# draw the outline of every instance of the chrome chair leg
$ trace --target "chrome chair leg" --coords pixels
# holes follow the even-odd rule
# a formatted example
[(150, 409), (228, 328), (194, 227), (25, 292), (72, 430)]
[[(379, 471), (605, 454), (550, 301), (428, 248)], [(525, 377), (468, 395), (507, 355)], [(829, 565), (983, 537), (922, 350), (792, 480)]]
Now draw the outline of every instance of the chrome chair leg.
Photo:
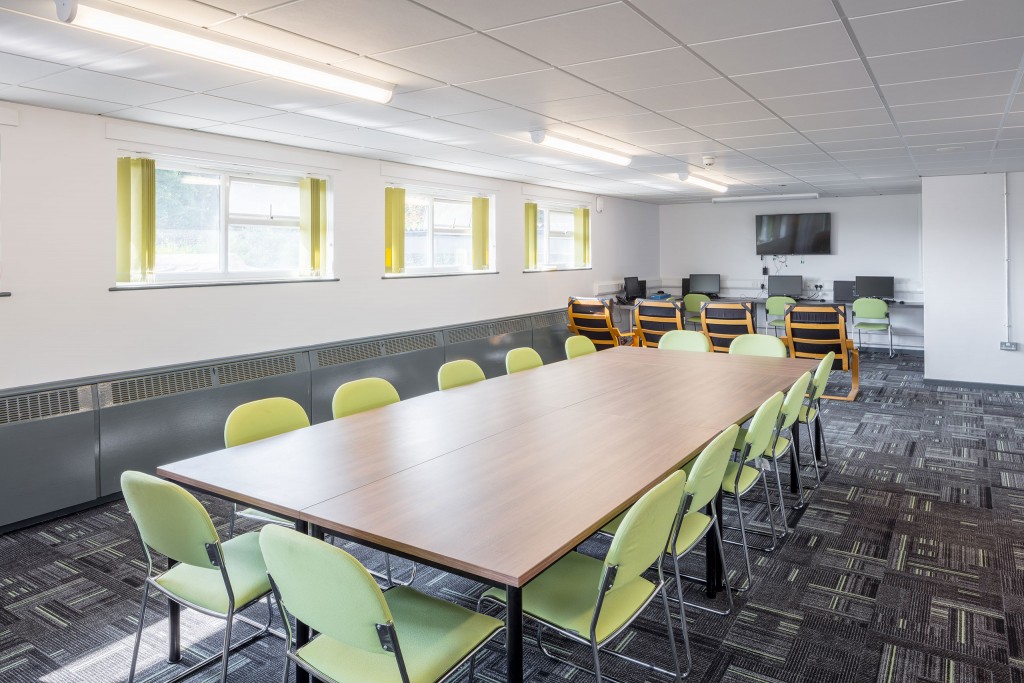
[(731, 586), (729, 582), (728, 569), (724, 549), (722, 533), (718, 525), (718, 521), (716, 518), (713, 523), (716, 543), (721, 561), (724, 580), (724, 584), (727, 596), (728, 613), (732, 611), (733, 607), (733, 599)]
[(237, 503), (232, 503), (229, 525), (228, 534), (229, 539), (233, 538), (236, 519), (237, 509)]
[(772, 550), (777, 546), (778, 540), (774, 520), (774, 513), (771, 506), (770, 493), (766, 476), (763, 472), (761, 477), (766, 499), (766, 505), (768, 509), (768, 515), (772, 538)]
[(144, 625), (144, 620), (147, 608), (149, 593), (149, 583), (145, 582), (141, 609), (139, 616), (135, 642), (134, 644), (128, 683), (133, 683), (136, 670), (138, 656)]
[(892, 327), (891, 323), (888, 327), (889, 341), (889, 357), (890, 359), (895, 357), (894, 349), (893, 344), (893, 338)]
[(220, 679), (221, 683), (226, 683), (227, 680), (229, 655), (231, 651), (230, 641), (234, 614), (232, 608), (229, 613), (225, 626), (223, 648), (223, 652), (221, 668), (221, 675)]
[[(669, 604), (667, 596), (667, 587), (663, 581), (660, 589), (664, 611), (666, 619), (670, 650), (672, 655), (675, 671), (675, 681), (678, 683), (685, 676), (681, 673), (680, 662), (677, 650), (674, 631), (671, 620), (671, 616)], [(682, 630), (688, 661), (688, 665), (686, 675), (689, 675), (690, 667), (688, 638), (686, 624), (685, 611), (682, 603), (680, 603), (680, 617), (682, 624)]]
[(752, 576), (752, 571), (747, 541), (745, 525), (742, 512), (741, 499), (738, 494), (734, 494), (738, 515), (742, 540), (742, 544), (747, 573), (747, 586), (742, 588), (737, 587), (737, 590), (745, 591), (750, 589), (753, 585)]
[[(781, 475), (778, 458), (773, 460), (774, 468), (774, 472), (777, 485), (777, 490), (779, 497), (779, 511), (782, 523), (780, 536), (784, 539), (789, 530), (787, 517), (785, 512), (786, 506), (781, 481)], [(769, 504), (769, 512), (771, 512), (770, 503)]]

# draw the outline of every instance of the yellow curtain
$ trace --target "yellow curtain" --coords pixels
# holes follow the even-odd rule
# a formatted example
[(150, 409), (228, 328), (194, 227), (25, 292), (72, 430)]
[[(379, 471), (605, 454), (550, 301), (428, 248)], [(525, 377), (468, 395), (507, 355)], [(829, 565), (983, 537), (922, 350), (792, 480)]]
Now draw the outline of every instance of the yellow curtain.
[(389, 187), (385, 188), (385, 273), (400, 273), (404, 271), (405, 206), (405, 197), (406, 193), (404, 188)]
[(574, 208), (574, 240), (575, 252), (574, 265), (577, 267), (585, 267), (590, 266), (591, 262), (590, 245), (590, 215), (589, 208)]
[(535, 203), (527, 202), (525, 205), (525, 269), (536, 269), (537, 265), (537, 239), (538, 205)]
[(315, 277), (327, 276), (328, 261), (327, 256), (327, 183), (325, 179), (313, 178), (301, 178), (300, 183), (300, 228), (302, 240), (303, 273)]
[(152, 281), (155, 263), (156, 211), (155, 203), (156, 185), (154, 159), (120, 157), (117, 161), (117, 216), (116, 273), (118, 282), (141, 282)]
[(489, 197), (472, 197), (472, 238), (473, 270), (486, 270), (489, 266)]

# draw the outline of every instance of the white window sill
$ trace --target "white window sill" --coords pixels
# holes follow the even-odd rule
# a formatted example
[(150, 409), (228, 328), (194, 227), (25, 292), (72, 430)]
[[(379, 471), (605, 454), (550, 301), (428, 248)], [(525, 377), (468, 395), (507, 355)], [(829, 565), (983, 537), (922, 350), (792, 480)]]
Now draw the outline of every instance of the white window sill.
[(303, 283), (338, 282), (339, 278), (331, 277), (329, 278), (299, 278), (256, 280), (224, 280), (220, 281), (168, 282), (121, 283), (109, 288), (109, 291), (124, 291), (162, 289), (233, 286)]
[(417, 273), (388, 273), (383, 275), (381, 279), (387, 280), (394, 279), (410, 279), (421, 278), (446, 277), (484, 275), (495, 275), (499, 272), (495, 270), (478, 270), (476, 271), (431, 272)]
[(540, 273), (555, 272), (574, 271), (593, 270), (592, 266), (585, 266), (581, 267), (549, 267), (529, 269), (524, 269), (522, 273)]

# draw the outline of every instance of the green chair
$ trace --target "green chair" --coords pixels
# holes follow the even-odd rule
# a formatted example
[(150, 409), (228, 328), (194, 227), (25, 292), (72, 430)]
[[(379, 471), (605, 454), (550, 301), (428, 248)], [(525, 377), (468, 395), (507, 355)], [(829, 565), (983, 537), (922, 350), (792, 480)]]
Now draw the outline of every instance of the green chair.
[[(630, 508), (622, 519), (603, 561), (577, 552), (570, 552), (522, 588), (522, 604), (524, 615), (538, 622), (538, 645), (547, 656), (566, 662), (546, 648), (543, 642), (543, 629), (551, 629), (576, 642), (590, 646), (594, 667), (592, 674), (602, 683), (600, 652), (646, 666), (679, 680), (681, 676), (661, 559), (669, 544), (674, 544), (686, 481), (686, 472), (676, 471), (649, 491)], [(671, 671), (625, 656), (609, 646), (660, 593), (664, 610), (675, 671)], [(479, 602), (491, 601), (504, 604), (506, 599), (505, 590), (495, 588), (483, 593)], [(654, 564), (657, 569), (657, 584), (642, 576)]]
[(673, 330), (664, 334), (661, 339), (658, 348), (662, 349), (697, 352), (710, 352), (711, 348), (710, 343), (706, 336), (701, 332), (689, 330)]
[(438, 372), (438, 384), (439, 390), (446, 390), (483, 381), (487, 378), (478, 364), (471, 360), (462, 359), (448, 362), (442, 365)]
[(534, 349), (527, 347), (521, 347), (509, 351), (506, 355), (505, 361), (507, 374), (511, 374), (543, 366), (543, 361), (541, 357)]
[[(126, 471), (121, 476), (121, 488), (141, 541), (147, 562), (147, 571), (128, 681), (133, 683), (150, 592), (154, 590), (164, 595), (174, 606), (183, 605), (206, 615), (226, 620), (222, 651), (206, 658), (170, 680), (178, 681), (216, 661), (221, 660), (220, 682), (226, 681), (229, 653), (249, 644), (269, 631), (271, 610), (270, 588), (256, 533), (248, 533), (222, 543), (208, 513), (200, 502), (180, 486), (140, 472)], [(260, 630), (231, 646), (232, 625), (237, 613), (265, 598), (268, 606), (268, 621)], [(151, 550), (168, 558), (169, 568), (163, 574), (154, 570)], [(171, 620), (171, 643), (177, 643), (177, 620)], [(172, 657), (181, 655), (172, 651)]]
[[(260, 440), (310, 426), (310, 422), (304, 409), (294, 400), (282, 397), (273, 397), (249, 402), (236, 407), (229, 415), (225, 423), (224, 436), (225, 447), (229, 448)], [(236, 518), (243, 517), (266, 523), (272, 523), (292, 526), (293, 522), (270, 513), (252, 508), (237, 510), (237, 504), (233, 504), (230, 519), (228, 537), (233, 537)]]
[[(836, 357), (835, 352), (829, 352), (821, 360), (815, 370), (805, 404), (801, 406), (798, 416), (798, 422), (806, 427), (807, 435), (811, 450), (816, 482), (814, 489), (821, 483), (818, 461), (822, 460), (822, 467), (828, 466), (828, 459), (823, 426), (821, 419), (821, 400), (826, 388)], [(810, 426), (817, 421), (821, 437), (822, 452), (818, 454)], [(799, 454), (794, 454), (798, 459), (799, 465)]]
[(769, 296), (766, 301), (766, 328), (770, 328), (776, 337), (780, 328), (785, 332), (785, 318), (786, 306), (796, 304), (796, 300), (790, 297), (784, 296)]
[(375, 377), (370, 377), (343, 383), (336, 391), (332, 400), (332, 410), (333, 418), (337, 419), (399, 402), (400, 397), (397, 391), (391, 383), (384, 379)]
[(852, 314), (853, 327), (858, 333), (858, 347), (862, 347), (862, 331), (875, 332), (887, 332), (889, 344), (889, 358), (895, 357), (893, 345), (893, 335), (888, 304), (883, 300), (875, 298), (862, 298), (855, 299), (852, 306)]
[(779, 338), (774, 336), (762, 334), (743, 334), (733, 339), (728, 352), (735, 355), (758, 356), (782, 358), (786, 358), (788, 354), (787, 345)]
[(473, 656), (505, 627), (499, 620), (423, 594), (408, 587), (396, 587), (382, 592), (370, 574), (356, 559), (343, 550), (312, 537), (280, 527), (267, 526), (260, 533), (259, 542), (282, 617), (291, 637), (291, 616), (309, 625), (316, 635), (307, 643), (292, 649), (292, 638), (287, 641), (283, 681), (287, 682), (291, 663), (320, 680), (336, 683), (374, 682), (429, 683), (450, 679), (468, 661), (472, 667)]
[(712, 301), (708, 295), (697, 293), (690, 293), (683, 296), (684, 323), (690, 323), (695, 325), (699, 329), (701, 325), (700, 311), (703, 304)]
[(565, 342), (565, 350), (567, 359), (571, 359), (590, 354), (596, 353), (597, 349), (593, 342), (587, 337), (580, 335), (575, 335), (567, 338)]
[[(739, 527), (725, 527), (740, 530), (742, 542), (726, 540), (727, 543), (742, 545), (747, 573), (747, 582), (745, 586), (732, 588), (743, 592), (753, 586), (753, 579), (749, 551), (751, 547), (768, 552), (775, 549), (778, 541), (775, 528), (774, 515), (770, 511), (768, 516), (772, 541), (771, 545), (766, 547), (751, 546), (748, 542), (746, 525), (742, 508), (742, 498), (761, 482), (764, 488), (765, 500), (770, 502), (770, 496), (764, 471), (757, 466), (757, 460), (767, 451), (774, 448), (773, 440), (784, 400), (783, 392), (777, 392), (766, 400), (758, 409), (751, 420), (740, 445), (738, 461), (730, 461), (727, 465), (721, 488), (723, 493), (731, 495), (736, 503)], [(763, 533), (751, 529), (751, 533)]]
[[(334, 420), (399, 402), (401, 397), (391, 383), (382, 378), (370, 377), (343, 383), (336, 391), (332, 400), (332, 411)], [(389, 586), (395, 584), (410, 585), (416, 577), (417, 567), (414, 562), (410, 576), (407, 581), (400, 581), (393, 578), (390, 554), (385, 554), (385, 573), (370, 571), (374, 576), (386, 580)]]

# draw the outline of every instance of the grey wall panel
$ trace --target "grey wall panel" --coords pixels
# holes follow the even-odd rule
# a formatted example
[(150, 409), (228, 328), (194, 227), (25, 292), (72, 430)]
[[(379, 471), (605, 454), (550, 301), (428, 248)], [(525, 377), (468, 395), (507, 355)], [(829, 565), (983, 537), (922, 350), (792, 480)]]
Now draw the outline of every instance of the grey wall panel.
[(533, 316), (533, 347), (538, 352), (545, 363), (557, 362), (565, 359), (564, 342), (571, 334), (567, 327), (566, 314), (564, 310), (545, 314)]
[(101, 404), (99, 424), (100, 454), (99, 480), (101, 496), (118, 492), (121, 472), (130, 469), (153, 473), (158, 466), (222, 448), (224, 423), (231, 410), (245, 402), (275, 396), (282, 396), (295, 400), (309, 412), (310, 391), (307, 353), (295, 354), (296, 370), (274, 376), (252, 378), (238, 372), (239, 363), (217, 366), (223, 370), (217, 375), (230, 383), (195, 389), (111, 405)]
[[(88, 502), (96, 498), (96, 415), (92, 406), (90, 386), (64, 390), (81, 394), (83, 404), (76, 411), (41, 418), (24, 416), (23, 420), (12, 415), (1, 415), (0, 429), (0, 527), (60, 509)], [(9, 403), (25, 397), (11, 397), (0, 401)]]

